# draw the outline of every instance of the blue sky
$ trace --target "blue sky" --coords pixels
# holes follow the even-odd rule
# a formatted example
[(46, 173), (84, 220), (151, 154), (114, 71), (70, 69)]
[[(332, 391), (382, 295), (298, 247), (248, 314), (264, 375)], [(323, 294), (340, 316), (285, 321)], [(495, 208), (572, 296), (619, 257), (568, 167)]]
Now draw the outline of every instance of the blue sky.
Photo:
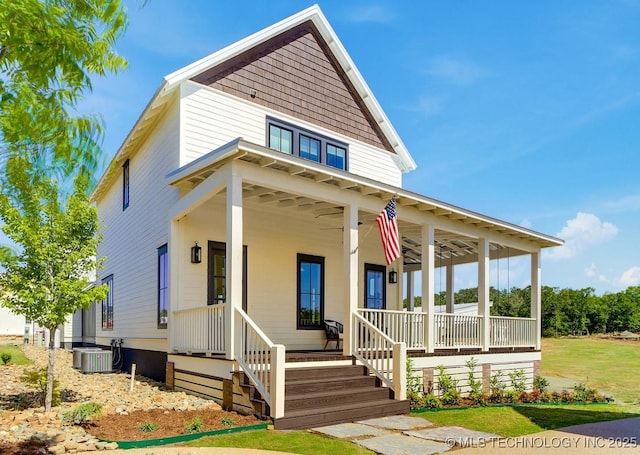
[[(527, 2), (489, 0), (441, 1), (327, 1), (318, 3), (417, 163), (418, 169), (405, 176), (404, 186), (410, 190), (565, 239), (566, 245), (543, 254), (543, 285), (595, 289), (598, 294), (617, 291), (640, 283), (640, 44), (640, 0), (547, 0)], [(313, 4), (299, 1), (244, 2), (151, 0), (142, 8), (139, 0), (129, 2), (130, 24), (127, 33), (117, 44), (118, 51), (129, 60), (129, 69), (116, 75), (94, 80), (94, 89), (80, 108), (102, 114), (107, 127), (104, 149), (111, 158), (165, 75)], [(517, 271), (526, 267), (513, 260), (511, 275), (499, 277), (513, 286), (527, 285), (529, 274)], [(465, 286), (464, 276), (455, 287)]]

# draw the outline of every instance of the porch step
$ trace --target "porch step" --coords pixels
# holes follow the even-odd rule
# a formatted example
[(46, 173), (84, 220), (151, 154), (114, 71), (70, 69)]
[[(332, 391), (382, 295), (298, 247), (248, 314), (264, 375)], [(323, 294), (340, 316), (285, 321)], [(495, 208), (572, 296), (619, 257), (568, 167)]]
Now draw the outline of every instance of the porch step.
[(315, 409), (303, 409), (289, 412), (285, 411), (285, 416), (279, 419), (275, 419), (274, 428), (279, 430), (292, 429), (304, 429), (379, 417), (402, 414), (408, 414), (410, 410), (409, 402), (405, 400), (401, 401), (387, 399), (360, 403), (353, 403)]
[(292, 395), (286, 395), (285, 406), (285, 412), (308, 408), (313, 408), (333, 406), (340, 404), (358, 403), (372, 401), (389, 399), (390, 392), (387, 388), (379, 387), (366, 387), (362, 388), (339, 391), (334, 390), (316, 393)]
[(381, 387), (376, 377), (370, 375), (365, 367), (354, 365), (350, 366), (339, 366), (287, 369), (285, 373), (285, 416), (274, 420), (275, 429), (302, 429), (383, 416), (408, 413), (410, 410), (409, 401), (399, 401), (391, 399), (392, 391), (385, 387)]

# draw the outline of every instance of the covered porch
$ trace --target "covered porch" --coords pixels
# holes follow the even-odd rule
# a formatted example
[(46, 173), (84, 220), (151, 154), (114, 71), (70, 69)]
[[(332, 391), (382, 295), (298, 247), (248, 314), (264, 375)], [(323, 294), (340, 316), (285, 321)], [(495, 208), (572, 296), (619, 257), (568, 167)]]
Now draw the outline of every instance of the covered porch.
[[(170, 241), (170, 276), (169, 353), (223, 357), (245, 373), (268, 403), (274, 418), (284, 416), (284, 374), (287, 352), (321, 350), (325, 342), (322, 330), (309, 331), (286, 311), (300, 311), (300, 291), (282, 269), (290, 270), (291, 264), (264, 261), (265, 254), (275, 259), (288, 254), (323, 251), (323, 273), (327, 276), (318, 310), (311, 299), (312, 320), (337, 319), (345, 325), (341, 356), (363, 365), (402, 400), (406, 391), (405, 362), (407, 354), (440, 355), (444, 352), (475, 351), (536, 350), (540, 347), (540, 248), (557, 244), (557, 240), (397, 188), (237, 139), (167, 176), (169, 184), (181, 189), (181, 198), (171, 210)], [(489, 284), (490, 264), (508, 248), (512, 257), (529, 255), (531, 267), (531, 307), (530, 318), (511, 318), (490, 314)], [(395, 194), (403, 256), (396, 264), (382, 268), (383, 305), (371, 305), (367, 295), (367, 263), (385, 264), (374, 219), (387, 202)], [(477, 263), (478, 290), (477, 315), (456, 314), (453, 302), (453, 279), (455, 265)], [(212, 275), (190, 261), (190, 250), (197, 241), (216, 241), (224, 249), (224, 260), (217, 276), (224, 289), (210, 298), (201, 292)], [(403, 309), (404, 280), (412, 281), (418, 273), (421, 280), (422, 310)], [(436, 267), (446, 268), (447, 301), (445, 312), (435, 311)], [(397, 283), (388, 283), (387, 276), (392, 270), (400, 277)], [(292, 226), (291, 232), (279, 233), (280, 226)]]

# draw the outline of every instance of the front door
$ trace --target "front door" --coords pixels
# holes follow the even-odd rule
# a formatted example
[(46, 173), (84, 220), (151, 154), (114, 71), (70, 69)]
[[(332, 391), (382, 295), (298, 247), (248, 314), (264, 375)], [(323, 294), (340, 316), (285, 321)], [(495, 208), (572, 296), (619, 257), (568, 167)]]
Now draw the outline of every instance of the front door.
[(365, 264), (365, 300), (364, 302), (365, 308), (372, 309), (386, 309), (386, 288), (385, 283), (386, 267), (380, 265), (370, 264)]
[[(222, 242), (208, 241), (208, 281), (207, 304), (212, 305), (226, 302), (226, 244)], [(243, 271), (242, 284), (243, 290), (242, 303), (242, 307), (245, 312), (247, 311), (247, 247), (243, 246)]]

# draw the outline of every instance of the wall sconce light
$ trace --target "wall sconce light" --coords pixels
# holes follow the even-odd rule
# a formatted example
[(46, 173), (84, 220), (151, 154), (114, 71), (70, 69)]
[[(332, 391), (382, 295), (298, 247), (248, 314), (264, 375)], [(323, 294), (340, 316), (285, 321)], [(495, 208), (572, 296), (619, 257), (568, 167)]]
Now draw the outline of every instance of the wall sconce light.
[(389, 283), (394, 284), (396, 284), (398, 281), (398, 274), (395, 270), (391, 270), (388, 275), (388, 279)]
[(196, 241), (194, 246), (191, 249), (191, 263), (201, 263), (201, 248)]

